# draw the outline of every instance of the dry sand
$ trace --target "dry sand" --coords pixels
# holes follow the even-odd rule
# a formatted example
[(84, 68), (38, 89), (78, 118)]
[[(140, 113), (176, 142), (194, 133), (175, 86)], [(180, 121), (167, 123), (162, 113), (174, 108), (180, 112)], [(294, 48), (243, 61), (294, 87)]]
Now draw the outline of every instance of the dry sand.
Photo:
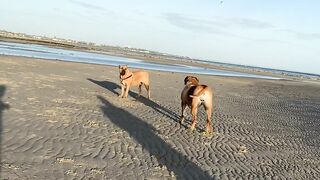
[(152, 101), (142, 97), (136, 99), (137, 88), (133, 88), (128, 99), (121, 99), (116, 96), (120, 93), (117, 67), (113, 67), (6, 56), (0, 56), (0, 83), (1, 179), (172, 179), (223, 179), (241, 177), (245, 179), (274, 179), (278, 178), (307, 179), (320, 179), (320, 130), (320, 84), (295, 81), (285, 81), (207, 76), (198, 76), (201, 82), (215, 88), (213, 121), (215, 129), (214, 136), (207, 136), (203, 134), (205, 123), (205, 114), (202, 108), (199, 113), (198, 128), (194, 133), (185, 128), (190, 124), (190, 115), (186, 118), (185, 127), (180, 127), (177, 122), (180, 111), (180, 93), (183, 87), (184, 74), (150, 71), (152, 83)]

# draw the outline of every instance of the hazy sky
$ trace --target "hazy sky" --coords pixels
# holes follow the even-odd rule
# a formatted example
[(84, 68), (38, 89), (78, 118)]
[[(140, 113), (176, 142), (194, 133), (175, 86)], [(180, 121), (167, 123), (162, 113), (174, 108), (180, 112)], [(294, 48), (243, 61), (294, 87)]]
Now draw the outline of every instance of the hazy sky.
[(126, 46), (153, 50), (208, 60), (289, 70), (320, 74), (320, 0), (314, 0), (194, 0), (114, 0), (110, 1), (102, 0), (56, 0), (52, 1), (40, 0), (0, 0), (0, 29), (10, 31), (38, 35), (42, 35), (88, 41), (110, 45)]

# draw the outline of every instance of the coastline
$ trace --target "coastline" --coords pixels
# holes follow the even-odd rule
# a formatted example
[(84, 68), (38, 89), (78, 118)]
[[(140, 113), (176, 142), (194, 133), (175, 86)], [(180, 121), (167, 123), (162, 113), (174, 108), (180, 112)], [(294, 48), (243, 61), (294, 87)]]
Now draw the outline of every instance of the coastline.
[(301, 76), (296, 76), (290, 75), (285, 71), (273, 72), (270, 70), (266, 70), (256, 67), (241, 66), (222, 63), (207, 63), (193, 59), (178, 58), (176, 57), (172, 59), (170, 58), (172, 55), (167, 56), (162, 54), (156, 55), (154, 57), (139, 53), (135, 53), (135, 56), (127, 52), (126, 48), (109, 46), (103, 46), (99, 48), (95, 46), (90, 45), (80, 46), (76, 44), (67, 44), (48, 41), (40, 42), (28, 39), (16, 39), (1, 37), (0, 41), (6, 42), (10, 42), (28, 44), (37, 44), (60, 49), (73, 50), (81, 52), (95, 53), (99, 54), (112, 56), (116, 57), (120, 57), (136, 59), (141, 60), (148, 62), (161, 64), (168, 65), (175, 63), (183, 65), (194, 66), (204, 68), (208, 68), (225, 71), (229, 71), (239, 73), (246, 73), (261, 76), (266, 76), (285, 79), (298, 80), (305, 80), (316, 83), (319, 82), (320, 78), (314, 79)]

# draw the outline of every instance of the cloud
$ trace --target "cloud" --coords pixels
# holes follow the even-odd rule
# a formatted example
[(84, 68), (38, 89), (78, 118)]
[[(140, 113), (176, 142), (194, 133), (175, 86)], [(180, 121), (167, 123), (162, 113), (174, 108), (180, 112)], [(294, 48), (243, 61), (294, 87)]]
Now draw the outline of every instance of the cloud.
[(299, 39), (308, 40), (316, 39), (320, 39), (320, 33), (309, 33), (296, 31), (289, 29), (279, 29), (281, 30), (277, 30), (279, 31), (287, 33), (292, 35)]
[(262, 42), (273, 43), (283, 43), (288, 44), (291, 42), (287, 41), (281, 40), (275, 37), (272, 39), (266, 39), (257, 37), (247, 36), (238, 33), (242, 31), (233, 31), (238, 28), (249, 30), (257, 30), (255, 31), (266, 30), (272, 33), (276, 33), (283, 32), (295, 37), (295, 38), (305, 40), (320, 39), (320, 33), (310, 33), (302, 32), (294, 30), (286, 29), (279, 27), (271, 23), (263, 21), (247, 18), (227, 18), (217, 17), (214, 19), (207, 19), (175, 13), (165, 13), (163, 16), (165, 20), (169, 22), (170, 24), (183, 29), (194, 32), (202, 33), (206, 33), (226, 36), (233, 37), (250, 40)]
[(192, 31), (208, 33), (221, 34), (225, 34), (227, 33), (220, 28), (227, 25), (223, 23), (217, 21), (200, 19), (188, 17), (180, 14), (174, 13), (165, 13), (164, 16), (165, 19), (171, 24), (177, 27)]
[(234, 18), (230, 19), (227, 19), (227, 22), (232, 25), (239, 26), (247, 28), (253, 28), (262, 29), (266, 29), (275, 28), (273, 27), (275, 26), (270, 23), (256, 20), (252, 19), (244, 18)]
[(240, 28), (257, 29), (270, 29), (274, 27), (275, 26), (270, 23), (256, 20), (247, 18), (222, 18), (216, 17), (216, 19), (211, 19), (211, 20), (200, 18), (187, 16), (182, 14), (172, 13), (166, 13), (165, 12), (164, 17), (167, 21), (173, 25), (184, 29), (193, 31), (210, 33), (219, 34), (232, 35), (236, 36), (235, 34), (229, 33), (228, 34), (227, 28), (237, 28), (242, 27)]
[(85, 2), (74, 0), (69, 0), (69, 2), (70, 2), (77, 5), (82, 7), (85, 8), (95, 10), (103, 11), (107, 11), (106, 9), (100, 6), (99, 6)]
[(265, 39), (261, 38), (263, 39), (250, 39), (255, 41), (258, 42), (269, 43), (284, 44), (293, 44), (291, 42), (282, 40), (270, 39)]

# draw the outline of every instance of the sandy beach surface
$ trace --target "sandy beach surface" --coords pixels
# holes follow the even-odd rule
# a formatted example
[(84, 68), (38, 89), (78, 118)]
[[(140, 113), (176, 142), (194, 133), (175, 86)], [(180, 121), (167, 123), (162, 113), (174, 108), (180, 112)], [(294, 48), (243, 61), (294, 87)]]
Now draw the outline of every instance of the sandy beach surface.
[(1, 167), (0, 171), (1, 179), (207, 179), (230, 179), (240, 177), (247, 179), (282, 179), (286, 178), (297, 179), (320, 179), (320, 84), (288, 80), (270, 80), (197, 75), (201, 83), (211, 86), (214, 90), (214, 105), (213, 122), (215, 130), (213, 136), (204, 135), (205, 117), (204, 109), (199, 109), (197, 130), (193, 132), (187, 129), (190, 124), (190, 113), (188, 109), (184, 126), (180, 127), (178, 123), (180, 111), (180, 93), (183, 87), (183, 80), (186, 74), (150, 71), (152, 100), (145, 99), (146, 93), (144, 89), (142, 97), (136, 99), (138, 88), (132, 88), (128, 99), (118, 98), (119, 89), (118, 68), (114, 67), (7, 56), (0, 56), (0, 99)]

